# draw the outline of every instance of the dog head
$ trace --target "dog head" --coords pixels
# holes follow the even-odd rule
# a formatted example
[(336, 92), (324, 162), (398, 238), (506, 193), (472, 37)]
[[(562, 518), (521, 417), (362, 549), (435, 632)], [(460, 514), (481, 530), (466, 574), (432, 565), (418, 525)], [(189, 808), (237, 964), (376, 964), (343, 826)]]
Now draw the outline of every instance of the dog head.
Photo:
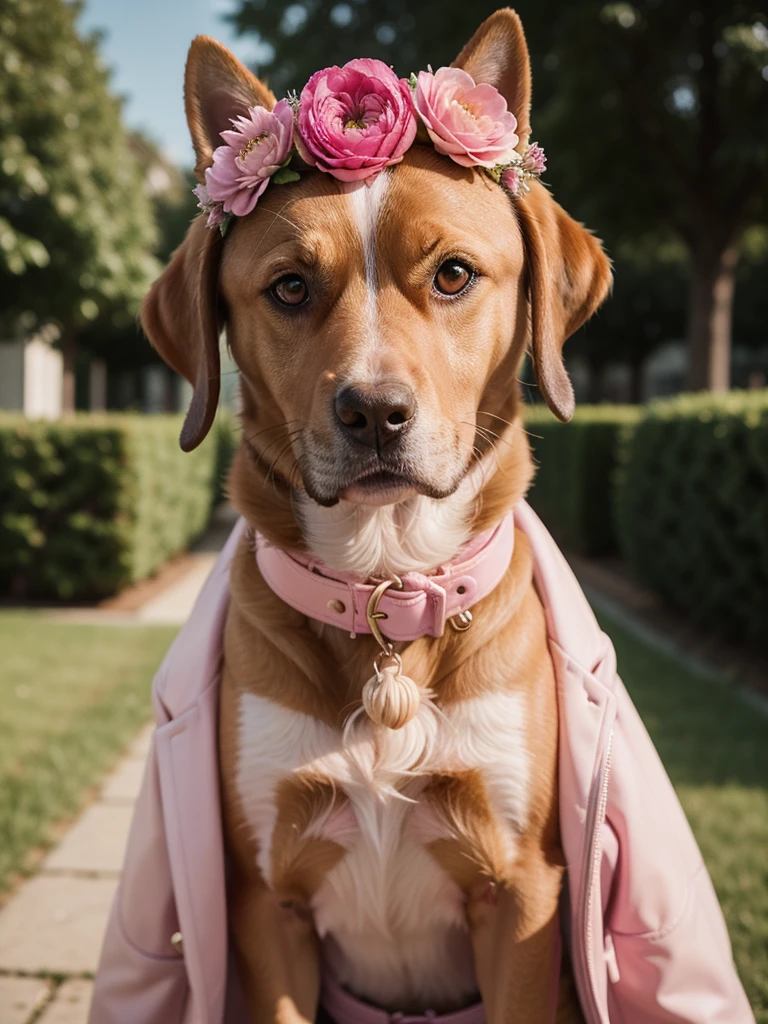
[[(367, 182), (344, 183), (312, 169), (294, 184), (268, 187), (251, 215), (236, 219), (224, 240), (199, 217), (144, 303), (143, 328), (168, 363), (194, 384), (194, 395), (180, 441), (187, 451), (201, 442), (213, 420), (218, 394), (219, 331), (226, 325), (227, 341), (241, 373), (244, 441), (253, 465), (265, 466), (290, 489), (304, 491), (317, 505), (381, 505), (405, 501), (416, 493), (438, 500), (452, 494), (518, 409), (518, 365), (529, 350), (542, 396), (558, 418), (571, 417), (574, 394), (561, 357), (563, 342), (594, 312), (609, 288), (611, 270), (597, 240), (565, 213), (539, 183), (517, 201), (477, 170), (460, 167), (428, 146), (416, 144), (399, 164)], [(271, 92), (215, 41), (201, 36), (192, 43), (186, 71), (186, 108), (201, 181), (229, 120), (254, 105), (273, 106)], [(486, 21), (454, 62), (476, 80), (496, 86), (517, 118), (523, 144), (529, 135), (530, 65), (521, 23), (514, 12), (502, 9)]]

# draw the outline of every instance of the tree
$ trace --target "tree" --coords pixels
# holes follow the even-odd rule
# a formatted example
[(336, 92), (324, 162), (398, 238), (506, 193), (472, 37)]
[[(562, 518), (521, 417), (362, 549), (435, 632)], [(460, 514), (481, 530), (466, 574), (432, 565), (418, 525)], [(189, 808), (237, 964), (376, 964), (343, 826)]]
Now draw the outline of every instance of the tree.
[(690, 347), (690, 385), (695, 389), (726, 390), (730, 382), (730, 351), (735, 275), (745, 229), (768, 215), (768, 17), (757, 4), (719, 0), (678, 0), (674, 3), (640, 0), (633, 3), (581, 3), (563, 8), (552, 53), (556, 72), (570, 87), (553, 101), (545, 119), (558, 141), (558, 159), (565, 159), (573, 172), (565, 188), (578, 191), (586, 214), (624, 238), (667, 230), (685, 245), (690, 271), (687, 324)]
[(74, 407), (74, 361), (81, 332), (107, 314), (132, 317), (159, 266), (152, 253), (156, 238), (152, 206), (143, 186), (143, 176), (121, 121), (121, 102), (109, 90), (109, 74), (98, 53), (99, 35), (79, 36), (76, 23), (82, 5), (62, 0), (3, 0), (0, 15), (0, 160), (3, 172), (0, 200), (0, 325), (6, 336), (22, 336), (48, 322), (59, 326), (65, 361), (65, 409)]
[[(547, 178), (560, 201), (598, 232), (613, 253), (638, 245), (682, 243), (690, 269), (687, 317), (692, 387), (720, 390), (729, 387), (730, 347), (735, 274), (745, 228), (768, 217), (768, 14), (751, 0), (637, 0), (633, 3), (598, 0), (521, 0), (516, 5), (528, 35), (534, 73), (534, 130), (550, 156)], [(497, 5), (424, 2), (413, 15), (404, 0), (358, 0), (352, 3), (306, 0), (283, 7), (260, 0), (242, 0), (232, 20), (241, 32), (258, 32), (266, 51), (263, 66), (277, 91), (302, 85), (313, 69), (362, 54), (379, 57), (406, 74), (412, 69), (449, 62), (478, 24)]]
[[(181, 242), (191, 221), (199, 211), (196, 198), (192, 191), (197, 182), (191, 170), (184, 172), (166, 158), (152, 140), (140, 132), (130, 131), (128, 138), (129, 147), (140, 169), (141, 188), (150, 203), (155, 230), (152, 251), (159, 267), (167, 264), (173, 252)], [(99, 318), (82, 329), (79, 335), (80, 345), (91, 354), (104, 359), (112, 370), (134, 370), (147, 364), (163, 362), (140, 329), (134, 305), (119, 301), (104, 304)]]

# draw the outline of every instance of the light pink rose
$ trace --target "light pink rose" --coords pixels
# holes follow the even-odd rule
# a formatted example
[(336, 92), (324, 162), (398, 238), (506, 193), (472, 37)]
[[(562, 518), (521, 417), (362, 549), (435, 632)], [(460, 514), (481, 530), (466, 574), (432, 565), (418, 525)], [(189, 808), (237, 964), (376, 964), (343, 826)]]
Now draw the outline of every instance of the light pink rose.
[(508, 167), (501, 175), (500, 182), (502, 186), (514, 195), (520, 194), (521, 184), (520, 176), (517, 169), (513, 167)]
[(539, 176), (546, 170), (546, 157), (543, 148), (536, 143), (530, 145), (525, 153), (522, 164), (522, 169), (532, 175)]
[(213, 165), (205, 171), (207, 192), (211, 200), (222, 203), (223, 212), (243, 217), (252, 211), (268, 183), (271, 176), (277, 172), (290, 153), (293, 143), (293, 111), (287, 100), (280, 100), (271, 112), (260, 106), (249, 107), (247, 115), (232, 120), (233, 129), (220, 133), (225, 143), (213, 152)]
[(519, 142), (516, 117), (508, 110), (506, 101), (496, 88), (487, 84), (476, 84), (469, 74), (458, 68), (442, 67), (435, 73), (421, 71), (418, 75), (414, 98), (415, 105), (438, 152), (449, 156), (463, 167), (479, 166), (490, 168), (506, 162)]
[(302, 158), (309, 164), (343, 181), (355, 181), (371, 177), (390, 165), (399, 163), (415, 139), (417, 124), (410, 87), (406, 81), (398, 78), (386, 64), (376, 59), (356, 59), (340, 67), (330, 67), (315, 73), (301, 92), (298, 114), (297, 147)]

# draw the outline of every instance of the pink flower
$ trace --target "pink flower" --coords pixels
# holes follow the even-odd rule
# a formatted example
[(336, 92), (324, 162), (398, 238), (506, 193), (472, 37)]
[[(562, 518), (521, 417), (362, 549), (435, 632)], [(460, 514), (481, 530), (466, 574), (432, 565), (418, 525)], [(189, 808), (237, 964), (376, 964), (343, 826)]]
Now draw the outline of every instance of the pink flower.
[(514, 195), (520, 194), (521, 185), (520, 176), (517, 169), (513, 167), (508, 167), (501, 175), (500, 182), (502, 186)]
[(204, 213), (208, 214), (207, 227), (212, 228), (221, 224), (225, 220), (226, 215), (220, 202), (215, 202), (211, 199), (206, 186), (202, 184), (198, 184), (193, 191), (198, 200), (198, 206)]
[(522, 163), (522, 167), (524, 171), (532, 175), (539, 176), (546, 170), (546, 157), (543, 148), (536, 143), (532, 143), (528, 148), (525, 153)]
[(271, 112), (260, 106), (249, 107), (247, 116), (240, 116), (232, 121), (233, 129), (220, 133), (226, 144), (218, 147), (213, 153), (213, 165), (205, 171), (207, 192), (211, 200), (222, 203), (223, 212), (244, 216), (252, 211), (268, 183), (271, 176), (277, 172), (290, 153), (293, 143), (293, 111), (287, 100), (280, 100)]
[(399, 163), (415, 139), (417, 127), (410, 87), (382, 62), (374, 59), (356, 59), (341, 67), (330, 67), (315, 73), (302, 90), (298, 113), (297, 147), (302, 158), (309, 164), (343, 181), (355, 181), (371, 177), (389, 165)]
[(463, 167), (480, 166), (488, 168), (506, 162), (519, 142), (516, 117), (508, 110), (506, 101), (496, 88), (487, 84), (477, 85), (469, 74), (458, 68), (442, 67), (435, 73), (421, 71), (418, 75), (414, 98), (416, 107), (438, 152), (449, 156)]

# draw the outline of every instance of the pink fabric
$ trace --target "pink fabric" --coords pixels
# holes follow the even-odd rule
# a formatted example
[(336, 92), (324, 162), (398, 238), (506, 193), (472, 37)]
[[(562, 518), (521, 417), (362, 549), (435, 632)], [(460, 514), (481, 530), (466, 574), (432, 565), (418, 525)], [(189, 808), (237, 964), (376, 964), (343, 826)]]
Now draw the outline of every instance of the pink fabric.
[[(560, 830), (568, 870), (569, 947), (586, 1024), (755, 1024), (733, 963), (730, 944), (720, 908), (685, 817), (652, 744), (618, 676), (612, 644), (601, 631), (569, 567), (535, 514), (522, 502), (515, 508), (515, 523), (528, 537), (534, 557), (535, 582), (543, 603), (558, 692)], [(133, 822), (125, 866), (105, 937), (90, 1015), (90, 1024), (249, 1024), (242, 1010), (225, 1010), (228, 951), (226, 924), (225, 877), (217, 761), (218, 693), (223, 625), (229, 598), (229, 565), (244, 528), (239, 524), (217, 563), (193, 611), (159, 670), (153, 689), (157, 728)], [(184, 938), (183, 958), (171, 947), (169, 931), (177, 926)]]
[(429, 1011), (420, 1015), (384, 1011), (357, 998), (341, 986), (336, 979), (326, 971), (324, 975), (320, 1002), (336, 1024), (486, 1024), (486, 1017), (483, 1005), (479, 1003), (459, 1011), (442, 1015)]
[[(379, 604), (379, 611), (388, 616), (380, 622), (381, 632), (392, 641), (408, 641), (427, 635), (438, 637), (443, 634), (447, 620), (469, 609), (494, 589), (508, 569), (514, 546), (514, 520), (510, 514), (497, 527), (478, 538), (452, 562), (428, 576), (414, 572), (402, 575), (403, 591), (387, 590)], [(256, 537), (256, 555), (259, 568), (267, 584), (284, 601), (313, 619), (356, 633), (370, 633), (365, 610), (375, 586), (361, 582), (359, 577), (333, 571), (318, 561), (297, 553), (291, 553), (269, 544), (261, 536)]]

